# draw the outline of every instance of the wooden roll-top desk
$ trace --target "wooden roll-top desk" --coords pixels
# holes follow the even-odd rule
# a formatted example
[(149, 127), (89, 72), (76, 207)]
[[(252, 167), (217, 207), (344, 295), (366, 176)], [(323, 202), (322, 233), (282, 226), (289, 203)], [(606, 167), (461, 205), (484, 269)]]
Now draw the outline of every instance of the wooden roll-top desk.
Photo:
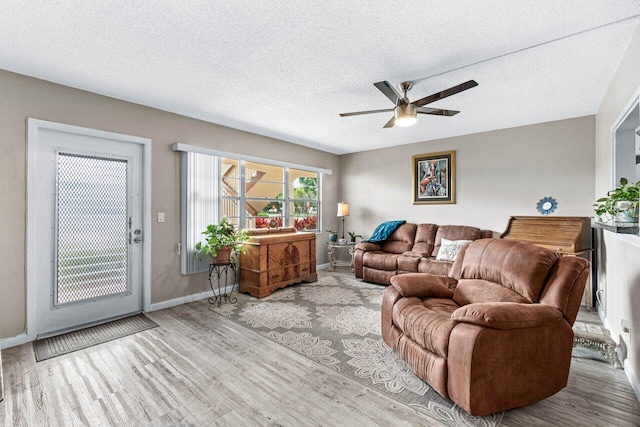
[[(591, 260), (592, 246), (590, 217), (539, 216), (512, 216), (509, 220), (506, 229), (500, 237), (530, 243), (550, 249), (562, 256), (579, 256)], [(592, 305), (592, 294), (590, 280), (585, 287), (584, 299), (585, 305), (589, 310)]]

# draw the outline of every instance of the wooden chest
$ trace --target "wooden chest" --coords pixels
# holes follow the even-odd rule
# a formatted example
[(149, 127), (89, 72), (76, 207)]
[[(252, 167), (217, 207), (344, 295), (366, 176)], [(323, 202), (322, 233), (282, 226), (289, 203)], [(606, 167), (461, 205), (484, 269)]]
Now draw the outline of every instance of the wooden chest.
[(260, 230), (250, 233), (250, 240), (244, 244), (246, 254), (240, 254), (240, 274), (239, 291), (260, 298), (270, 295), (273, 291), (291, 284), (302, 282), (317, 282), (316, 265), (316, 238), (314, 232), (296, 232), (294, 228), (268, 232)]

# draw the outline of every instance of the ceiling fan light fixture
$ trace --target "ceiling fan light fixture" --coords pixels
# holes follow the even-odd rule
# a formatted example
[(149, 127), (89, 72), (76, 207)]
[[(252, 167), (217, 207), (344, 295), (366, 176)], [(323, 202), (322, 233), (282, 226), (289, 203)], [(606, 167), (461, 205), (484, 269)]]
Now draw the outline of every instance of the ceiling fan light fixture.
[(397, 106), (394, 113), (395, 115), (395, 126), (406, 127), (411, 126), (417, 122), (417, 109), (416, 105), (412, 104), (402, 104)]

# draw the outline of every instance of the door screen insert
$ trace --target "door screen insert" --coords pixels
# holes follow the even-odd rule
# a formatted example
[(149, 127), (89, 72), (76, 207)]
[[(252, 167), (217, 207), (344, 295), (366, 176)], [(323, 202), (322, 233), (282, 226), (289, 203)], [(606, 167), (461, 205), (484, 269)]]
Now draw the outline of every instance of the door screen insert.
[(56, 284), (54, 288), (54, 305), (60, 305), (128, 292), (128, 233), (130, 225), (128, 221), (127, 168), (127, 160), (62, 153), (58, 153), (57, 164), (56, 226), (57, 230), (56, 273)]

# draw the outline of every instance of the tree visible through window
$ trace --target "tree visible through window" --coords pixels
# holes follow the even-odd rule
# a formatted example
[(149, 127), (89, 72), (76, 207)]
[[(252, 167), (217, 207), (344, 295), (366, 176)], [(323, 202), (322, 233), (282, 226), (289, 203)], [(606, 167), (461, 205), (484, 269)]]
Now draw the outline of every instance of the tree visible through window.
[(273, 165), (223, 158), (221, 162), (221, 202), (220, 217), (225, 217), (242, 228), (267, 228), (271, 222), (279, 226), (292, 226), (299, 230), (317, 230), (319, 226), (318, 222), (319, 202), (319, 173)]
[(318, 229), (318, 214), (319, 210), (318, 183), (318, 174), (311, 172), (293, 169), (289, 169), (289, 182), (290, 188), (289, 192), (290, 204), (290, 224), (299, 230), (314, 230)]

